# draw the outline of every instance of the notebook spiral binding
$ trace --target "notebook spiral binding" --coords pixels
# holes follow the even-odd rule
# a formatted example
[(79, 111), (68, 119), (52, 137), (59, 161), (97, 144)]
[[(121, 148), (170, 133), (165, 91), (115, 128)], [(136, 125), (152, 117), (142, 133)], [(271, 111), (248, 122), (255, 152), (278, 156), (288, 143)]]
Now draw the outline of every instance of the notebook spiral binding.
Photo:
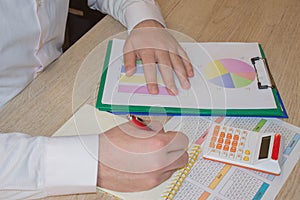
[(194, 145), (190, 151), (189, 152), (189, 157), (188, 164), (183, 168), (179, 170), (171, 181), (171, 183), (169, 187), (167, 189), (162, 196), (163, 199), (166, 200), (173, 200), (173, 199), (183, 183), (185, 179), (186, 178), (193, 167), (201, 151), (201, 147), (199, 145), (195, 144)]

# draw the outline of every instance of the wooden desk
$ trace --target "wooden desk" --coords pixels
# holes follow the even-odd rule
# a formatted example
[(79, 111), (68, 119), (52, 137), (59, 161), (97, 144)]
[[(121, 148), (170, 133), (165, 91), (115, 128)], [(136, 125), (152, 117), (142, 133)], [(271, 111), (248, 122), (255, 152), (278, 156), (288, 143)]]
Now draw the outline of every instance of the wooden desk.
[[(167, 24), (169, 28), (184, 33), (199, 42), (222, 41), (230, 41), (257, 42), (261, 43), (264, 49), (273, 75), (285, 104), (289, 117), (286, 121), (300, 127), (300, 117), (299, 113), (300, 107), (299, 79), (300, 75), (300, 0), (266, 0), (262, 1), (258, 0), (247, 1), (241, 0), (158, 0)], [(99, 79), (105, 51), (105, 44), (98, 46), (96, 50), (92, 51), (97, 45), (111, 36), (125, 30), (121, 25), (110, 17), (106, 17), (41, 74), (19, 95), (4, 107), (0, 112), (0, 132), (10, 132), (19, 131), (34, 135), (40, 135), (51, 136), (72, 114), (83, 103), (93, 101), (95, 87)], [(277, 199), (298, 199), (300, 195), (300, 164), (299, 162), (280, 192)], [(46, 198), (59, 200), (66, 199), (115, 199), (112, 197), (99, 193), (86, 195), (75, 195)], [(93, 61), (85, 60), (86, 57), (96, 57)], [(81, 67), (83, 63), (88, 66), (86, 70)], [(74, 85), (76, 85), (74, 94), (73, 91)]]

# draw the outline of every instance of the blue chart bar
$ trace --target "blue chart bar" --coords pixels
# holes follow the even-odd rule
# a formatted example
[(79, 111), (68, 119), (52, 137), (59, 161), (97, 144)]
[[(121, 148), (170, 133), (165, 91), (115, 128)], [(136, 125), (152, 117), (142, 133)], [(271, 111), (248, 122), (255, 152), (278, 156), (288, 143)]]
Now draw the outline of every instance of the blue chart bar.
[(262, 198), (269, 186), (270, 185), (264, 182), (254, 197), (253, 200), (260, 200)]
[[(135, 73), (142, 74), (144, 73), (143, 67), (141, 66), (137, 66), (136, 71)], [(121, 73), (125, 73), (125, 69), (124, 65), (122, 65), (121, 72)]]
[(285, 156), (286, 155), (290, 155), (290, 154), (293, 150), (297, 144), (300, 138), (300, 134), (296, 133), (298, 134), (295, 134), (293, 138), (287, 147), (284, 151)]

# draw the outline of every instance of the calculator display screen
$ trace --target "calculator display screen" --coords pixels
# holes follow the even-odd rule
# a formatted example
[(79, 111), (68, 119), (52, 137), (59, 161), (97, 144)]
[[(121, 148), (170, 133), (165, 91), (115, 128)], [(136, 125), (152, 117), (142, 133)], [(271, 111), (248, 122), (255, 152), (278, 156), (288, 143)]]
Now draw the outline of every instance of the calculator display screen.
[(259, 159), (263, 159), (268, 158), (268, 154), (270, 145), (271, 136), (265, 136), (267, 137), (262, 137), (260, 149), (259, 155)]

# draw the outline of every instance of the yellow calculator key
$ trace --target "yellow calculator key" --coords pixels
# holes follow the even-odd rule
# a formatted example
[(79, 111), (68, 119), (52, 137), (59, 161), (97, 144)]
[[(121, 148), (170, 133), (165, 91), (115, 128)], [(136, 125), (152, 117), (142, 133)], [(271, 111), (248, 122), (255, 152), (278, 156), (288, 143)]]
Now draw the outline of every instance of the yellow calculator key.
[(245, 161), (249, 161), (249, 157), (248, 156), (244, 156), (243, 159)]
[(245, 150), (245, 154), (248, 155), (250, 155), (250, 150)]

